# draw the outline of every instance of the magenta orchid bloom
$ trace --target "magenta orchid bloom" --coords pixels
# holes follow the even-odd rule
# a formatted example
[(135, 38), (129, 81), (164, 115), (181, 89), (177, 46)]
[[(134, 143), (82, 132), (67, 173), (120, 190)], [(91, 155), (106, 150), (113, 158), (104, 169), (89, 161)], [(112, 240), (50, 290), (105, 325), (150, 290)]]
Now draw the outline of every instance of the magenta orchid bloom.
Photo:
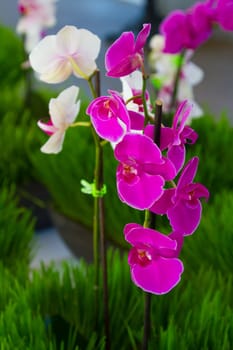
[(201, 196), (207, 199), (209, 198), (209, 192), (206, 187), (199, 183), (192, 183), (197, 171), (199, 161), (198, 157), (193, 157), (185, 166), (180, 177), (176, 188), (166, 189), (160, 199), (154, 203), (150, 210), (155, 213), (160, 214), (167, 214), (168, 217), (173, 230), (185, 235), (191, 235), (196, 229), (200, 222), (202, 210), (202, 206), (200, 200)]
[(165, 41), (164, 52), (175, 54), (180, 52), (184, 49), (195, 49), (203, 43), (209, 38), (212, 33), (213, 22), (214, 12), (211, 1), (207, 1), (203, 3), (198, 3), (194, 6), (190, 8), (185, 12), (180, 10), (176, 10), (167, 16), (160, 26), (160, 33), (165, 36)]
[(233, 29), (233, 22), (232, 18), (233, 10), (233, 1), (231, 0), (219, 0), (217, 4), (216, 11), (216, 15), (215, 19), (223, 30), (230, 31), (232, 31)]
[(119, 198), (128, 205), (137, 209), (142, 210), (150, 208), (154, 202), (162, 196), (164, 189), (165, 180), (170, 180), (174, 178), (175, 174), (175, 169), (171, 161), (163, 157), (160, 150), (149, 137), (139, 134), (126, 134), (122, 141), (116, 146), (114, 154), (116, 159), (120, 162), (117, 169), (117, 187)]
[[(161, 150), (168, 149), (167, 153), (167, 157), (172, 161), (178, 174), (184, 163), (186, 151), (185, 144), (194, 144), (198, 138), (198, 134), (189, 126), (185, 124), (190, 114), (193, 106), (186, 101), (183, 101), (179, 106), (174, 117), (171, 129), (170, 127), (165, 127), (161, 129)], [(153, 139), (154, 130), (154, 126), (150, 125), (145, 128), (145, 133)]]
[(105, 64), (107, 72), (107, 76), (114, 77), (118, 78), (129, 74), (140, 68), (142, 66), (144, 58), (144, 51), (143, 49), (150, 32), (151, 24), (144, 24), (135, 41), (135, 38), (133, 32), (124, 32), (108, 49), (105, 56)]
[(123, 137), (130, 129), (130, 118), (124, 102), (120, 95), (116, 92), (110, 91), (111, 96), (102, 96), (95, 99), (91, 102), (87, 109), (87, 113), (90, 117), (97, 134), (102, 138), (107, 140), (111, 142), (119, 142)]
[(126, 241), (130, 243), (132, 247), (129, 253), (128, 260), (130, 266), (131, 276), (132, 279), (135, 284), (142, 289), (147, 292), (155, 294), (163, 294), (167, 293), (177, 285), (180, 281), (182, 273), (184, 269), (181, 261), (177, 257), (176, 247), (177, 245), (176, 241), (160, 233), (160, 232), (131, 223), (125, 226), (124, 233)]

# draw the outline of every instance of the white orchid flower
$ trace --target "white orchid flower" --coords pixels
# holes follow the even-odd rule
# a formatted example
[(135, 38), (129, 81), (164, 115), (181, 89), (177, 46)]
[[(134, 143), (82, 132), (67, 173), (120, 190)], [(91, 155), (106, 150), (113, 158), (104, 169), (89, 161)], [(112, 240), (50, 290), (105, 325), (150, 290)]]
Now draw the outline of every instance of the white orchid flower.
[[(139, 96), (142, 94), (142, 90), (143, 82), (142, 73), (139, 71), (134, 71), (134, 72), (126, 76), (120, 78), (122, 85), (122, 96), (124, 100), (127, 104), (127, 110), (132, 111), (140, 113), (144, 115), (143, 109), (143, 102), (142, 97)], [(150, 113), (152, 108), (150, 101), (149, 91), (146, 91), (146, 99), (148, 112)]]
[(52, 98), (49, 103), (49, 109), (50, 119), (48, 123), (43, 123), (42, 121), (38, 121), (38, 126), (46, 133), (51, 136), (50, 137), (47, 142), (41, 147), (41, 152), (50, 154), (52, 153), (56, 154), (59, 153), (62, 149), (65, 133), (67, 129), (74, 121), (79, 112), (80, 108), (80, 99), (76, 102), (79, 91), (79, 88), (75, 86), (71, 86), (60, 93), (57, 98)]
[[(151, 38), (150, 45), (151, 52), (149, 56), (150, 65), (155, 72), (154, 76), (156, 83), (158, 86), (158, 98), (163, 101), (163, 108), (164, 112), (169, 112), (171, 103), (174, 86), (174, 82), (176, 77), (178, 66), (177, 64), (180, 59), (178, 55), (163, 53), (164, 43), (164, 37), (160, 35), (156, 35)], [(203, 112), (200, 106), (195, 101), (193, 87), (198, 84), (203, 80), (204, 74), (202, 70), (197, 65), (190, 61), (193, 52), (189, 50), (186, 53), (183, 59), (184, 60), (181, 68), (176, 99), (178, 103), (184, 100), (188, 100), (193, 106), (189, 119), (189, 121), (194, 117), (201, 116)]]
[(32, 67), (39, 75), (39, 79), (48, 83), (60, 83), (67, 79), (72, 73), (77, 77), (87, 79), (93, 74), (97, 67), (95, 62), (100, 50), (100, 39), (93, 33), (85, 29), (79, 29), (74, 26), (65, 26), (55, 35), (49, 35), (42, 39), (32, 51), (29, 57), (30, 63)]
[(17, 24), (16, 29), (17, 33), (25, 35), (25, 50), (29, 53), (36, 45), (41, 39), (43, 34), (44, 30), (55, 25), (56, 21), (55, 12), (56, 14), (56, 9), (55, 4), (56, 0), (18, 0), (18, 8), (21, 16)]

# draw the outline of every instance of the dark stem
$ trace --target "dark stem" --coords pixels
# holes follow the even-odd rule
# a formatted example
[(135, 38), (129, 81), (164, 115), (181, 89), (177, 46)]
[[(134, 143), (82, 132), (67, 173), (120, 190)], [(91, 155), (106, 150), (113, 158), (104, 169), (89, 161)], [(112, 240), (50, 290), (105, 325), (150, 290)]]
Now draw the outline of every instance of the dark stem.
[[(151, 294), (149, 293), (145, 293), (144, 310), (144, 329), (142, 346), (142, 350), (148, 350), (148, 347), (151, 330)], [(154, 141), (159, 148), (160, 146), (161, 131), (162, 115), (162, 102), (159, 100), (156, 101), (155, 110), (154, 137)], [(150, 228), (154, 229), (156, 224), (156, 214), (150, 212), (149, 225)]]
[(179, 58), (178, 65), (176, 73), (174, 82), (172, 95), (170, 105), (170, 112), (172, 112), (172, 110), (176, 108), (177, 91), (178, 91), (180, 76), (181, 71), (183, 63), (183, 62), (185, 51), (184, 51), (180, 54)]
[[(104, 317), (105, 335), (106, 339), (105, 344), (105, 350), (110, 350), (110, 328), (109, 313), (109, 309), (108, 302), (109, 304), (108, 289), (108, 279), (107, 262), (107, 258), (106, 241), (105, 234), (104, 211), (104, 198), (101, 196), (97, 197), (98, 205), (98, 218), (99, 222), (100, 244), (100, 251), (102, 268), (103, 280), (103, 297)], [(103, 148), (101, 144), (101, 139), (98, 135), (96, 138), (96, 156), (97, 154), (96, 162), (97, 166), (96, 167), (95, 180), (96, 178), (96, 187), (97, 191), (101, 191), (104, 185), (103, 162)], [(97, 96), (101, 96), (100, 85), (100, 74), (98, 70), (96, 73), (95, 89), (96, 89)]]
[(151, 328), (151, 294), (149, 293), (145, 293), (144, 308), (144, 333), (143, 337), (142, 350), (147, 350), (150, 336)]

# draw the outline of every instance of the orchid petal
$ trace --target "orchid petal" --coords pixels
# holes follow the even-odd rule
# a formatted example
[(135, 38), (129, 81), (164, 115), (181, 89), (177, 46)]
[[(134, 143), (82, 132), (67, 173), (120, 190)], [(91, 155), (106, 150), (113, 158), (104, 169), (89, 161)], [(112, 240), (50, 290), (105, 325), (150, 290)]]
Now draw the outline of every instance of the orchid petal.
[(64, 132), (59, 130), (60, 131), (55, 132), (41, 148), (41, 152), (49, 154), (55, 154), (59, 153), (62, 149), (63, 142), (64, 140), (65, 134)]
[(172, 197), (173, 197), (175, 193), (175, 189), (174, 188), (170, 189), (165, 189), (162, 195), (158, 200), (153, 203), (152, 207), (150, 207), (150, 211), (157, 214), (161, 215), (166, 214), (169, 208), (173, 206)]
[(182, 262), (178, 259), (168, 259), (160, 257), (155, 261), (145, 267), (138, 265), (131, 267), (131, 276), (134, 283), (145, 291), (151, 293), (160, 295), (167, 293), (177, 285), (180, 281), (183, 270), (183, 266)]
[(195, 231), (198, 226), (200, 222), (202, 210), (202, 206), (199, 200), (196, 206), (192, 208), (187, 206), (183, 201), (179, 201), (175, 206), (169, 209), (168, 208), (167, 214), (170, 221), (171, 226), (174, 231), (177, 231), (184, 235), (190, 235)]
[(163, 188), (165, 181), (161, 176), (157, 175), (153, 175), (143, 174), (139, 182), (138, 180), (133, 186), (125, 181), (124, 182), (119, 174), (117, 176), (117, 189), (122, 201), (126, 203), (132, 207), (136, 209), (143, 210), (150, 208), (156, 199), (157, 200), (163, 193)]

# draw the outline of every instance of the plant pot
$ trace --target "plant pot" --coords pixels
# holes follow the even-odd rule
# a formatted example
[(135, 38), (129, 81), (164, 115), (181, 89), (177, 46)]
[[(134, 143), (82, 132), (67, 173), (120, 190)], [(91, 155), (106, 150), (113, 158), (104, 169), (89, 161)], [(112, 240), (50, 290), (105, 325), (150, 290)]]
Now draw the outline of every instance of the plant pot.
[(59, 213), (53, 209), (50, 210), (51, 216), (54, 225), (58, 232), (58, 233), (74, 255), (78, 258), (84, 258), (88, 262), (93, 262), (93, 252), (92, 245), (93, 247), (92, 238), (92, 232), (81, 224), (77, 222), (75, 222)]

